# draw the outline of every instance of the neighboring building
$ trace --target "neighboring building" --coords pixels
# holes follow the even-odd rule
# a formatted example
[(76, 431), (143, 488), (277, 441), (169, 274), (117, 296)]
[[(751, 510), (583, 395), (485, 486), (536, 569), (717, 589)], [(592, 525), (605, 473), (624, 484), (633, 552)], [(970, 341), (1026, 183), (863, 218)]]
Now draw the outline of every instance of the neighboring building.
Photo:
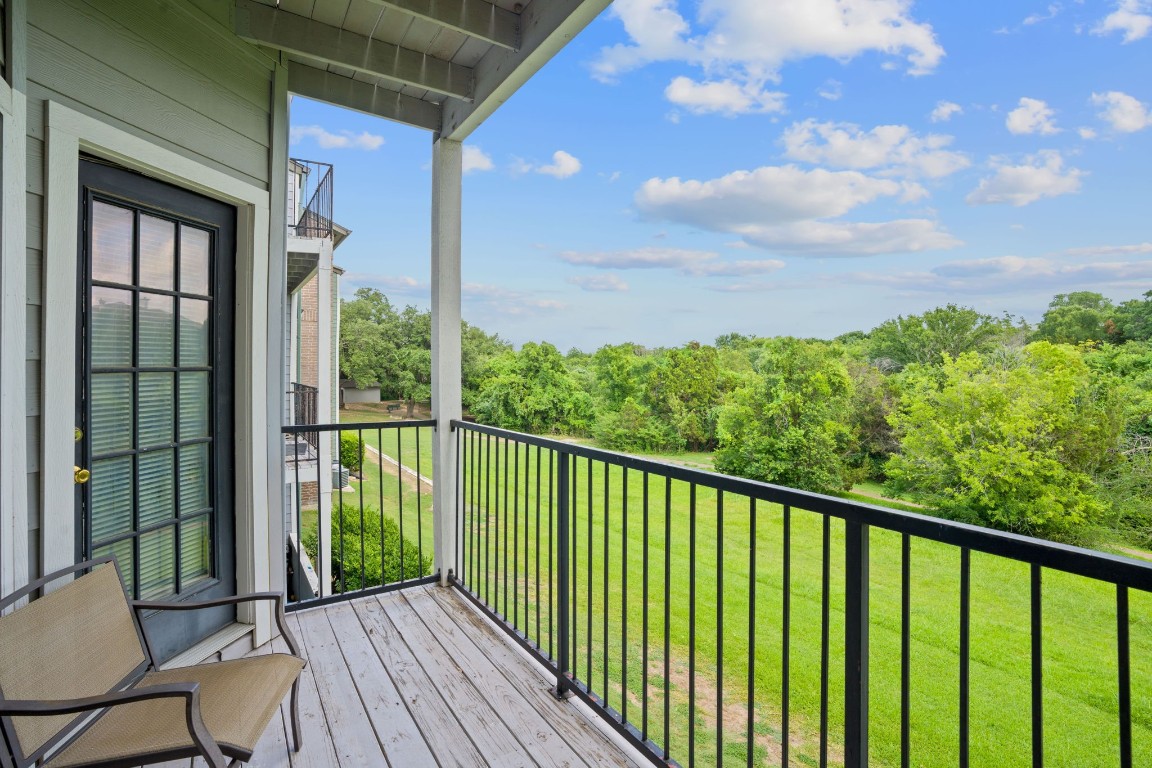
[[(334, 178), (331, 164), (292, 158), (288, 165), (288, 218), (285, 337), (287, 343), (285, 381), (287, 399), (284, 417), (285, 425), (328, 424), (338, 421), (339, 395), (338, 357), (339, 341), (339, 277), (344, 271), (333, 264), (334, 252), (352, 232), (333, 221)], [(340, 477), (337, 435), (309, 432), (287, 436), (285, 517), (292, 552), (299, 552), (295, 510), (330, 508), (332, 483), (330, 470)]]

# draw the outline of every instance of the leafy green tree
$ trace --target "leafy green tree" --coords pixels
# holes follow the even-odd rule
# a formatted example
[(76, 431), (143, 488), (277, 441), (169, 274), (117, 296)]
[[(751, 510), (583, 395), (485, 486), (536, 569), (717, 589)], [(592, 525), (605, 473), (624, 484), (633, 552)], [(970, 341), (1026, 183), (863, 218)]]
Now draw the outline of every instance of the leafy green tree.
[(855, 448), (855, 437), (846, 419), (853, 394), (852, 380), (835, 346), (786, 337), (768, 340), (757, 363), (757, 376), (733, 393), (728, 404), (720, 408), (718, 428), (719, 446), (713, 459), (717, 471), (802, 489), (828, 493), (849, 488), (854, 478), (847, 458)]
[[(383, 399), (401, 399), (406, 402), (406, 418), (412, 418), (416, 402), (429, 401), (431, 393), (431, 313), (408, 306), (399, 312), (379, 290), (360, 287), (351, 301), (343, 301), (341, 311), (340, 367), (343, 375), (354, 380), (359, 387), (378, 382)], [(509, 344), (466, 323), (462, 323), (462, 385), (464, 403), (469, 405), (477, 390), (482, 373), (490, 358), (511, 348)]]
[(850, 427), (857, 438), (856, 449), (849, 457), (849, 462), (852, 467), (859, 470), (864, 479), (884, 480), (884, 464), (900, 448), (888, 418), (895, 407), (896, 399), (896, 385), (891, 376), (887, 376), (874, 365), (850, 358), (845, 364), (853, 385), (847, 420)]
[(1124, 302), (1116, 308), (1110, 332), (1112, 339), (1116, 341), (1147, 341), (1152, 339), (1152, 290), (1143, 294), (1144, 299), (1132, 299)]
[(717, 410), (724, 400), (725, 379), (719, 367), (717, 349), (693, 341), (683, 347), (666, 350), (649, 374), (647, 397), (655, 414), (669, 423), (692, 451), (711, 447), (715, 437)]
[(641, 356), (644, 350), (637, 345), (630, 343), (615, 345), (606, 345), (597, 350), (591, 357), (591, 368), (594, 375), (594, 384), (595, 394), (600, 405), (610, 408), (617, 408), (630, 399), (635, 402), (643, 395), (644, 383), (641, 373), (643, 368)]
[(564, 359), (553, 345), (546, 342), (525, 344), (519, 352), (508, 351), (491, 360), (488, 374), (481, 385), (472, 411), (481, 422), (500, 427), (539, 434), (562, 433), (585, 434), (590, 428), (593, 409), (591, 396), (582, 389), (566, 367)]
[(648, 407), (628, 396), (618, 407), (598, 411), (592, 434), (598, 445), (607, 449), (640, 452), (674, 452), (683, 450), (684, 442), (671, 425), (654, 415)]
[(1015, 329), (1009, 316), (999, 318), (979, 313), (973, 309), (949, 304), (918, 315), (901, 316), (886, 321), (871, 331), (868, 340), (872, 358), (881, 365), (897, 370), (912, 364), (940, 365), (945, 355), (954, 358), (968, 352), (983, 352), (1004, 341)]
[(1010, 359), (1002, 358), (993, 364), (972, 353), (946, 359), (940, 370), (914, 369), (906, 377), (898, 408), (890, 418), (901, 440), (901, 452), (888, 461), (887, 472), (891, 489), (914, 497), (948, 517), (1010, 531), (1069, 540), (1083, 538), (1101, 521), (1105, 510), (1092, 479), (1122, 430), (1121, 406), (1110, 383), (1095, 376), (1074, 347), (1036, 341)]
[(1109, 323), (1115, 310), (1112, 302), (1101, 294), (1087, 291), (1079, 291), (1055, 296), (1031, 337), (1033, 341), (1048, 341), (1053, 343), (1074, 344), (1105, 341), (1109, 336)]

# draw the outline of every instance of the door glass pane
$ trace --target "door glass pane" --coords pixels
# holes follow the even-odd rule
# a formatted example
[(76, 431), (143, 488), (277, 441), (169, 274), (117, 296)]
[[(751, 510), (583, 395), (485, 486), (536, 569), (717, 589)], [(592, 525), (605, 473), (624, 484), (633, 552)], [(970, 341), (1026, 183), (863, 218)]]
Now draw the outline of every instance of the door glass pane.
[(93, 557), (101, 557), (107, 555), (116, 555), (120, 571), (125, 583), (134, 594), (133, 580), (135, 572), (133, 550), (134, 539), (126, 539), (113, 544), (95, 548), (93, 552)]
[(139, 539), (140, 566), (139, 570), (140, 584), (140, 599), (154, 599), (175, 593), (175, 526), (169, 526), (156, 531), (142, 534)]
[(185, 516), (208, 509), (209, 505), (208, 483), (209, 479), (208, 444), (198, 444), (180, 448), (180, 476), (179, 495), (181, 516)]
[(192, 372), (180, 374), (180, 440), (187, 440), (200, 438), (208, 436), (208, 412), (209, 408), (208, 387), (208, 372)]
[(174, 394), (173, 389), (174, 373), (140, 373), (139, 378), (138, 436), (139, 447), (171, 443), (174, 439)]
[(142, 214), (140, 218), (140, 249), (139, 282), (140, 287), (168, 290), (174, 290), (175, 250), (175, 224), (169, 221)]
[(92, 330), (91, 343), (92, 364), (96, 367), (126, 367), (132, 365), (132, 295), (131, 291), (100, 287), (92, 287), (91, 318)]
[(94, 202), (92, 210), (92, 231), (91, 274), (93, 280), (128, 284), (132, 284), (133, 222), (133, 211), (101, 202)]
[(210, 236), (207, 231), (181, 225), (181, 247), (180, 260), (181, 292), (203, 295), (209, 294), (209, 260)]
[(174, 299), (170, 296), (140, 292), (139, 297), (139, 366), (172, 366), (174, 362)]
[(202, 517), (182, 523), (180, 527), (181, 581), (181, 588), (186, 589), (193, 584), (210, 576), (210, 543), (208, 517)]
[(139, 526), (143, 527), (175, 516), (175, 511), (173, 450), (168, 449), (144, 453), (138, 456), (139, 487), (138, 508)]
[(90, 484), (91, 490), (91, 537), (93, 542), (97, 543), (107, 538), (132, 530), (133, 457), (125, 456), (120, 458), (97, 460), (92, 463)]
[(180, 362), (182, 366), (208, 366), (209, 328), (208, 318), (209, 302), (202, 300), (183, 298), (180, 303)]
[(132, 374), (93, 374), (90, 392), (91, 419), (90, 426), (92, 453), (96, 455), (132, 448), (131, 428), (133, 409)]

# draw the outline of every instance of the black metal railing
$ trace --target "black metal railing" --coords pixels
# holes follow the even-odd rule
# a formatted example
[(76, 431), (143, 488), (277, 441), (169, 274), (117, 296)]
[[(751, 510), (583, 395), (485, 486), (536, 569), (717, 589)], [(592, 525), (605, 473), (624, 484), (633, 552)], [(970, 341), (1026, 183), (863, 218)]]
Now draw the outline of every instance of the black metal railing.
[[(291, 398), (292, 425), (314, 425), (318, 419), (318, 408), (319, 388), (308, 385), (292, 382), (286, 394)], [(296, 432), (295, 437), (302, 440), (315, 450), (319, 444), (319, 434), (316, 430)]]
[(285, 483), (291, 488), (288, 539), (288, 611), (432, 581), (432, 484), (431, 454), (434, 420), (368, 423), (284, 426), (281, 431), (290, 437), (311, 430), (333, 443), (331, 463), (324, 467), (322, 450), (314, 457), (288, 456)]
[(292, 176), (289, 181), (291, 210), (289, 220), (296, 222), (292, 228), (295, 234), (300, 237), (318, 238), (331, 237), (333, 233), (333, 204), (334, 198), (333, 165), (325, 163), (294, 158), (291, 160)]
[(1141, 765), (1152, 760), (1152, 565), (1099, 552), (463, 422), (452, 422), (458, 463), (454, 584), (526, 649), (554, 670), (558, 696), (576, 695), (659, 765), (961, 765)]

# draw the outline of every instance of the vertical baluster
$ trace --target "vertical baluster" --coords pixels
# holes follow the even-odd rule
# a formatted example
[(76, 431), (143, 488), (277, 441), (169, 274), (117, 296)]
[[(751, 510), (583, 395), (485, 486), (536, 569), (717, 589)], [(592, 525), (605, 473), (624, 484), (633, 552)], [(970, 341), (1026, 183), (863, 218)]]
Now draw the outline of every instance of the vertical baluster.
[(782, 559), (783, 576), (782, 593), (782, 654), (781, 687), (782, 695), (781, 708), (782, 730), (781, 759), (783, 768), (789, 767), (790, 728), (789, 710), (790, 696), (790, 646), (791, 580), (791, 507), (785, 504), (783, 508)]
[(688, 740), (688, 761), (690, 766), (695, 764), (695, 744), (696, 686), (695, 670), (696, 654), (695, 642), (696, 626), (696, 571), (697, 555), (696, 550), (697, 528), (697, 485), (691, 482), (689, 492), (689, 558), (687, 566), (689, 570), (689, 681)]
[[(420, 435), (423, 428), (417, 427), (415, 430), (416, 459), (416, 492), (418, 556), (420, 563), (423, 563), (422, 537), (423, 499), (423, 478), (421, 464), (421, 446)], [(454, 480), (456, 488), (456, 499), (459, 504), (460, 494), (459, 458), (457, 454), (457, 472)], [(457, 444), (459, 447), (459, 435), (457, 431)], [(456, 453), (459, 454), (459, 448)]]
[(519, 568), (519, 513), (520, 509), (519, 498), (519, 454), (519, 442), (512, 442), (513, 458), (513, 480), (512, 484), (513, 492), (513, 553), (512, 594), (513, 600), (512, 625), (520, 630), (519, 615), (519, 589), (517, 583), (520, 577)]
[(909, 768), (910, 764), (910, 614), (911, 609), (910, 588), (910, 573), (911, 565), (910, 536), (906, 533), (902, 535), (901, 560), (901, 764), (901, 768)]
[(593, 460), (588, 457), (587, 462), (587, 555), (586, 604), (587, 611), (586, 620), (586, 673), (585, 682), (590, 693), (593, 686), (592, 658), (593, 640), (593, 579), (594, 537), (593, 526), (594, 514), (593, 505), (594, 501), (593, 486)]
[(602, 612), (603, 616), (602, 638), (603, 678), (603, 703), (605, 708), (609, 708), (609, 682), (608, 678), (609, 644), (609, 619), (610, 611), (609, 600), (610, 562), (609, 529), (610, 507), (609, 490), (611, 466), (605, 462), (604, 466), (603, 493), (604, 500), (603, 511), (603, 560), (604, 564), (602, 588), (603, 596)]
[(716, 639), (717, 672), (716, 717), (717, 728), (716, 739), (716, 765), (721, 768), (723, 764), (724, 724), (723, 689), (724, 682), (723, 671), (723, 601), (724, 597), (723, 582), (724, 554), (723, 544), (724, 538), (724, 520), (723, 491), (718, 490), (716, 511), (717, 585), (717, 595), (716, 614), (717, 618)]
[(749, 589), (747, 681), (746, 766), (752, 768), (754, 761), (755, 701), (756, 657), (755, 653), (756, 619), (757, 550), (757, 507), (755, 498), (749, 498), (750, 537), (749, 556)]
[(670, 723), (670, 657), (671, 653), (670, 634), (671, 573), (672, 509), (671, 501), (672, 491), (672, 479), (667, 476), (665, 488), (665, 523), (664, 598), (663, 636), (664, 640), (663, 657), (663, 756), (666, 761), (669, 757)]
[(1120, 762), (1122, 768), (1132, 768), (1132, 738), (1130, 642), (1129, 601), (1128, 588), (1117, 584), (1117, 637), (1118, 671), (1118, 703)]
[(649, 741), (649, 694), (648, 675), (649, 653), (649, 541), (650, 537), (649, 524), (649, 473), (645, 471), (642, 478), (642, 527), (643, 531), (642, 544), (643, 548), (642, 569), (643, 576), (642, 595), (642, 694), (641, 698), (642, 714), (642, 740)]
[(568, 622), (568, 581), (569, 577), (568, 546), (568, 522), (569, 506), (568, 485), (569, 455), (559, 451), (557, 456), (558, 468), (557, 506), (558, 520), (558, 546), (557, 553), (559, 602), (558, 625), (558, 656), (554, 694), (558, 698), (564, 698), (567, 694), (568, 688), (567, 675), (570, 663), (569, 654), (570, 638)]
[(868, 656), (869, 602), (869, 526), (857, 520), (845, 520), (845, 537), (846, 592), (845, 601), (845, 741), (844, 768), (865, 768), (868, 763)]
[(959, 768), (968, 768), (970, 739), (969, 725), (970, 705), (970, 610), (971, 579), (970, 570), (971, 551), (966, 547), (961, 549), (960, 621), (959, 720)]
[(831, 518), (827, 515), (823, 515), (822, 524), (821, 569), (820, 680), (820, 713), (819, 764), (820, 768), (827, 768), (828, 736), (829, 647), (830, 577), (830, 530)]
[(1044, 763), (1043, 750), (1043, 691), (1042, 590), (1041, 567), (1037, 564), (1031, 564), (1031, 602), (1030, 606), (1031, 620), (1031, 666), (1032, 744), (1032, 761), (1034, 768), (1043, 768)]
[[(396, 461), (398, 504), (399, 538), (399, 561), (400, 565), (399, 576), (399, 581), (404, 581), (406, 577), (404, 550), (405, 545), (404, 526), (404, 498), (402, 436), (402, 428), (396, 428)], [(381, 451), (380, 456), (381, 472), (384, 463), (383, 442), (380, 443)], [(383, 548), (383, 540), (380, 544)]]
[(627, 608), (627, 602), (628, 588), (627, 584), (628, 540), (628, 467), (622, 467), (622, 506), (621, 567), (621, 668), (622, 686), (621, 709), (621, 721), (627, 722), (628, 684), (628, 664), (627, 627), (628, 623)]
[(537, 647), (541, 647), (543, 643), (543, 636), (541, 632), (541, 586), (540, 573), (541, 569), (540, 544), (542, 531), (541, 526), (541, 482), (542, 470), (541, 466), (542, 452), (541, 446), (536, 445), (535, 474), (535, 526), (534, 530), (535, 550), (535, 592), (536, 614), (536, 631), (535, 635)]

